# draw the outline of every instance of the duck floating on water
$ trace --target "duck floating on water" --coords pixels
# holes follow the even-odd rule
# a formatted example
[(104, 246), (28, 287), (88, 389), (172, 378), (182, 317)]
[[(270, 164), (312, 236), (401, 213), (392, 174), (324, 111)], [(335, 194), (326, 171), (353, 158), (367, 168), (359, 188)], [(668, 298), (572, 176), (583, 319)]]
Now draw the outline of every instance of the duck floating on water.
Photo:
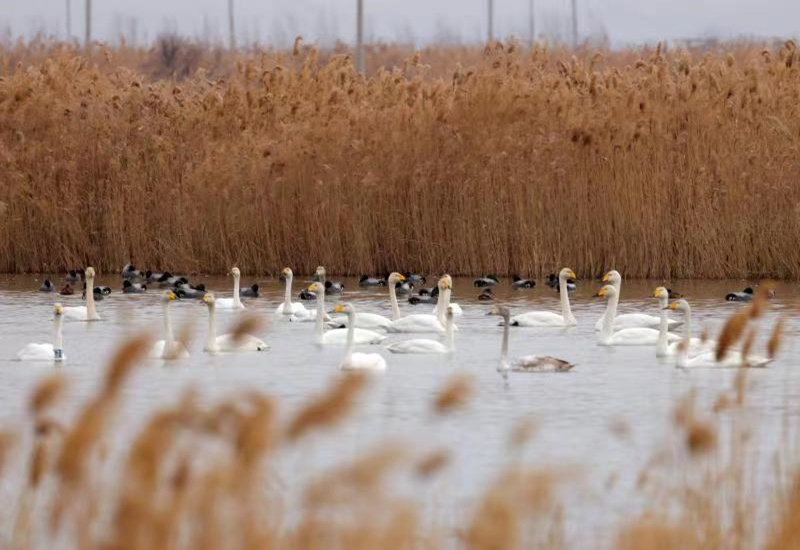
[(485, 287), (494, 286), (499, 283), (499, 279), (494, 275), (488, 275), (474, 280), (473, 285), (478, 288)]
[(525, 279), (515, 275), (512, 279), (512, 287), (516, 289), (527, 289), (534, 288), (536, 284), (533, 280), (529, 279)]
[(129, 280), (125, 280), (123, 283), (123, 287), (122, 292), (128, 294), (138, 294), (145, 293), (148, 287), (144, 284), (138, 283), (133, 283)]
[(385, 286), (387, 281), (383, 278), (371, 277), (367, 275), (362, 275), (359, 281), (359, 286), (364, 287)]
[(478, 300), (483, 301), (490, 301), (494, 299), (493, 291), (492, 291), (491, 287), (486, 287), (488, 288), (484, 288), (482, 292), (478, 295)]
[(41, 292), (52, 292), (56, 289), (52, 283), (49, 279), (45, 279), (45, 280), (39, 288), (40, 293)]

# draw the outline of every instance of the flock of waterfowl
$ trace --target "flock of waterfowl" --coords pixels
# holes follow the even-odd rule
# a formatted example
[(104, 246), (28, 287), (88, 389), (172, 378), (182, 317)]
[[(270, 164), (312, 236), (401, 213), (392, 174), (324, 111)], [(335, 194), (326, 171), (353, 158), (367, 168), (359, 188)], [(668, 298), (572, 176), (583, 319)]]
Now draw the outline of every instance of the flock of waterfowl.
[[(314, 338), (317, 345), (336, 344), (346, 346), (341, 367), (345, 370), (385, 370), (387, 361), (381, 354), (354, 352), (355, 345), (384, 344), (390, 334), (430, 333), (444, 339), (422, 338), (403, 339), (386, 344), (384, 350), (400, 354), (447, 354), (455, 351), (456, 317), (462, 315), (463, 309), (451, 300), (454, 280), (448, 275), (441, 276), (434, 288), (413, 289), (426, 283), (425, 276), (393, 272), (384, 277), (362, 276), (359, 287), (387, 287), (389, 299), (389, 315), (357, 311), (352, 303), (339, 303), (330, 313), (326, 310), (325, 296), (344, 294), (344, 284), (328, 280), (325, 269), (319, 266), (312, 282), (293, 300), (293, 271), (287, 267), (280, 274), (285, 286), (284, 301), (277, 306), (274, 314), (293, 323), (314, 323)], [(657, 357), (673, 358), (676, 365), (684, 368), (702, 367), (766, 366), (771, 360), (730, 350), (720, 361), (715, 355), (716, 342), (692, 336), (691, 305), (678, 294), (665, 287), (656, 287), (653, 296), (658, 302), (658, 315), (643, 313), (617, 314), (623, 278), (618, 271), (609, 271), (597, 296), (607, 299), (605, 312), (595, 324), (599, 346), (653, 346)], [(208, 325), (204, 351), (209, 353), (254, 352), (269, 350), (269, 345), (253, 335), (216, 334), (216, 310), (245, 310), (242, 298), (259, 298), (258, 284), (241, 289), (239, 268), (233, 267), (229, 274), (233, 280), (232, 297), (217, 297), (202, 285), (191, 285), (187, 278), (165, 273), (141, 272), (129, 263), (122, 269), (122, 293), (143, 295), (151, 285), (162, 289), (163, 337), (152, 347), (151, 356), (162, 359), (188, 358), (189, 353), (184, 344), (175, 338), (170, 318), (170, 304), (181, 299), (200, 299), (208, 310)], [(508, 358), (510, 327), (570, 327), (579, 324), (570, 308), (570, 293), (576, 289), (577, 276), (571, 269), (566, 268), (546, 278), (546, 284), (559, 292), (560, 311), (530, 311), (513, 315), (507, 307), (496, 305), (487, 314), (501, 317), (503, 331), (499, 372), (566, 372), (575, 366), (571, 361), (544, 355), (526, 355), (512, 361)], [(58, 302), (54, 307), (54, 337), (52, 343), (30, 343), (16, 355), (22, 361), (65, 361), (62, 330), (63, 321), (100, 321), (96, 303), (113, 291), (108, 287), (94, 287), (95, 270), (89, 266), (85, 271), (73, 270), (68, 273), (61, 294), (73, 294), (72, 286), (84, 280), (85, 306), (64, 307)], [(436, 305), (431, 314), (401, 315), (397, 294), (407, 295), (410, 304), (430, 303)], [(488, 275), (474, 280), (474, 286), (481, 289), (479, 300), (494, 300), (492, 288), (500, 283), (496, 276)], [(730, 293), (724, 299), (733, 301), (751, 301), (755, 293), (750, 287), (741, 292)], [(535, 288), (534, 280), (514, 277), (510, 286), (519, 290)], [(41, 292), (55, 292), (55, 287), (48, 278), (40, 288)], [(681, 313), (682, 320), (669, 319), (669, 311)], [(309, 309), (302, 302), (314, 299), (316, 308)], [(681, 328), (681, 336), (671, 331)]]

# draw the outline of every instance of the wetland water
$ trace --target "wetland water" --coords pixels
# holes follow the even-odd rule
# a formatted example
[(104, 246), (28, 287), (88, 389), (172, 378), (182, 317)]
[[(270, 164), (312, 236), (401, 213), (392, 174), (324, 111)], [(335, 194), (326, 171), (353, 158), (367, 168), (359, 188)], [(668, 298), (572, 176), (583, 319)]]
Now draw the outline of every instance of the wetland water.
[[(453, 300), (463, 306), (454, 356), (393, 355), (377, 346), (363, 347), (383, 354), (389, 364), (386, 372), (375, 376), (351, 420), (320, 437), (312, 437), (280, 457), (276, 470), (291, 502), (294, 489), (308, 482), (308, 472), (350, 461), (388, 439), (423, 449), (445, 446), (455, 449), (455, 461), (445, 475), (428, 488), (417, 490), (434, 524), (466, 519), (472, 511), (466, 505), (510, 460), (536, 465), (574, 468), (576, 481), (564, 490), (565, 520), (570, 541), (589, 541), (606, 535), (605, 527), (618, 524), (642, 503), (635, 488), (638, 474), (657, 451), (675, 449), (671, 414), (677, 401), (694, 388), (702, 410), (709, 410), (721, 390), (733, 386), (735, 370), (680, 370), (656, 357), (653, 346), (610, 348), (598, 346), (594, 326), (606, 303), (593, 295), (601, 284), (584, 280), (570, 297), (578, 326), (567, 329), (514, 328), (511, 334), (511, 356), (546, 353), (578, 363), (572, 372), (560, 374), (512, 374), (506, 381), (496, 372), (502, 331), (497, 318), (485, 316), (492, 303), (508, 304), (514, 314), (533, 309), (558, 310), (558, 294), (538, 280), (536, 289), (514, 291), (505, 279), (495, 289), (495, 302), (480, 302), (471, 279), (455, 279)], [(283, 283), (243, 276), (243, 287), (259, 281), (262, 297), (243, 300), (250, 311), (263, 315), (267, 321), (260, 336), (272, 346), (270, 352), (212, 356), (202, 352), (207, 316), (201, 301), (187, 300), (174, 303), (171, 310), (177, 334), (186, 323), (192, 325), (191, 358), (166, 364), (155, 360), (136, 371), (125, 390), (122, 414), (115, 420), (115, 430), (125, 442), (156, 406), (176, 401), (185, 387), (195, 387), (209, 400), (245, 389), (261, 391), (279, 398), (284, 418), (337, 377), (343, 347), (313, 345), (313, 323), (292, 323), (273, 314), (283, 295)], [(70, 419), (100, 381), (114, 346), (126, 336), (147, 328), (160, 335), (162, 314), (159, 288), (142, 295), (122, 295), (119, 276), (99, 277), (95, 284), (111, 286), (115, 292), (96, 305), (103, 321), (91, 323), (64, 322), (64, 347), (68, 360), (60, 366), (16, 361), (14, 354), (28, 342), (51, 342), (52, 305), (58, 300), (66, 306), (83, 304), (79, 295), (66, 297), (38, 292), (40, 278), (0, 276), (0, 425), (25, 428), (28, 395), (39, 377), (60, 368), (70, 380), (69, 399), (59, 408), (63, 418)], [(767, 369), (750, 370), (746, 416), (757, 428), (754, 437), (763, 458), (764, 479), (769, 480), (769, 459), (789, 427), (796, 427), (799, 380), (797, 319), (800, 312), (800, 290), (792, 283), (777, 284), (773, 306), (763, 323), (755, 353), (764, 354), (764, 343), (779, 314), (790, 316), (778, 360)], [(744, 281), (674, 281), (669, 284), (692, 304), (695, 334), (705, 328), (715, 337), (726, 318), (742, 304), (724, 302), (724, 294), (748, 286)], [(465, 372), (475, 380), (476, 393), (468, 409), (448, 417), (435, 419), (430, 412), (431, 398), (454, 372)], [(656, 302), (651, 296), (659, 281), (624, 281), (619, 313), (642, 311), (657, 314)], [(346, 279), (346, 296), (359, 310), (391, 315), (386, 288), (360, 289), (356, 279)], [(537, 435), (520, 454), (510, 454), (507, 444), (510, 429), (519, 419), (533, 419), (538, 425)], [(219, 297), (231, 296), (230, 278), (192, 278), (192, 283), (203, 283)], [(410, 305), (400, 296), (402, 314), (431, 312), (433, 305)], [(218, 311), (218, 330), (221, 334), (237, 313)], [(297, 275), (292, 293), (296, 297), (306, 278)], [(389, 342), (427, 335), (389, 335)], [(623, 438), (612, 427), (622, 422), (627, 427)], [(328, 296), (326, 305), (332, 309), (339, 298)]]

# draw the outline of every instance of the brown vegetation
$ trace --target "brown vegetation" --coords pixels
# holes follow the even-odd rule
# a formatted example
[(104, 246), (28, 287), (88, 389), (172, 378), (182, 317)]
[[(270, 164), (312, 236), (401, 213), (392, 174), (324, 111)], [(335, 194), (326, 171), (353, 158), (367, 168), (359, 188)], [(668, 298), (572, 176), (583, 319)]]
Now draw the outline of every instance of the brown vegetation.
[(293, 52), (223, 52), (189, 43), (163, 41), (152, 50), (95, 48), (89, 55), (57, 44), (18, 44), (0, 48), (0, 271), (51, 271), (87, 264), (115, 271), (128, 260), (160, 270), (222, 272), (235, 263), (246, 272), (272, 273), (289, 264), (300, 274), (324, 263), (332, 273), (356, 274), (405, 268), (457, 274), (526, 272), (536, 276), (568, 264), (580, 274), (598, 274), (611, 265), (631, 277), (800, 277), (800, 187), (800, 53), (793, 42), (770, 48), (733, 44), (726, 52), (640, 50), (571, 53), (498, 44), (490, 48), (433, 49), (417, 54), (390, 47), (372, 48), (368, 78), (356, 74), (348, 55), (302, 47)]

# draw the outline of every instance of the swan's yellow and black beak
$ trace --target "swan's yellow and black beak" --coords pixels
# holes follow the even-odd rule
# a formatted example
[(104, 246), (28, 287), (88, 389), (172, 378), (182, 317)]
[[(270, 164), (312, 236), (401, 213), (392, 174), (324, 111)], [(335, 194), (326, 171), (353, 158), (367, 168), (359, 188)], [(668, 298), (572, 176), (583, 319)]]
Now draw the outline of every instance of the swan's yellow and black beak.
[(334, 312), (335, 313), (342, 313), (346, 311), (346, 308), (344, 304), (339, 304), (335, 307)]
[(606, 296), (606, 292), (605, 288), (601, 288), (596, 294), (595, 296), (598, 297), (604, 297)]
[(202, 299), (205, 304), (207, 304), (211, 303), (211, 298), (210, 294), (205, 294)]
[(167, 297), (169, 301), (175, 301), (177, 298), (176, 294), (173, 292), (168, 292)]
[(285, 276), (288, 276), (289, 272), (289, 268), (284, 268), (281, 273)]
[(62, 314), (63, 312), (63, 308), (61, 304), (56, 304), (54, 307), (54, 314), (57, 316)]
[(608, 283), (610, 280), (610, 272), (605, 274), (602, 280), (603, 283)]
[(317, 289), (316, 284), (312, 284), (308, 286), (307, 290), (311, 292), (316, 292)]
[(674, 310), (678, 308), (678, 302), (672, 302), (665, 308), (663, 309)]
[(400, 274), (398, 274), (398, 277), (397, 277), (400, 282), (402, 282), (406, 281), (406, 277), (404, 275)]
[(658, 287), (654, 290), (653, 297), (656, 298), (660, 298), (662, 293), (663, 287)]
[(578, 280), (578, 278), (576, 274), (575, 274), (573, 270), (569, 269), (568, 276), (568, 278), (570, 278), (576, 281)]

